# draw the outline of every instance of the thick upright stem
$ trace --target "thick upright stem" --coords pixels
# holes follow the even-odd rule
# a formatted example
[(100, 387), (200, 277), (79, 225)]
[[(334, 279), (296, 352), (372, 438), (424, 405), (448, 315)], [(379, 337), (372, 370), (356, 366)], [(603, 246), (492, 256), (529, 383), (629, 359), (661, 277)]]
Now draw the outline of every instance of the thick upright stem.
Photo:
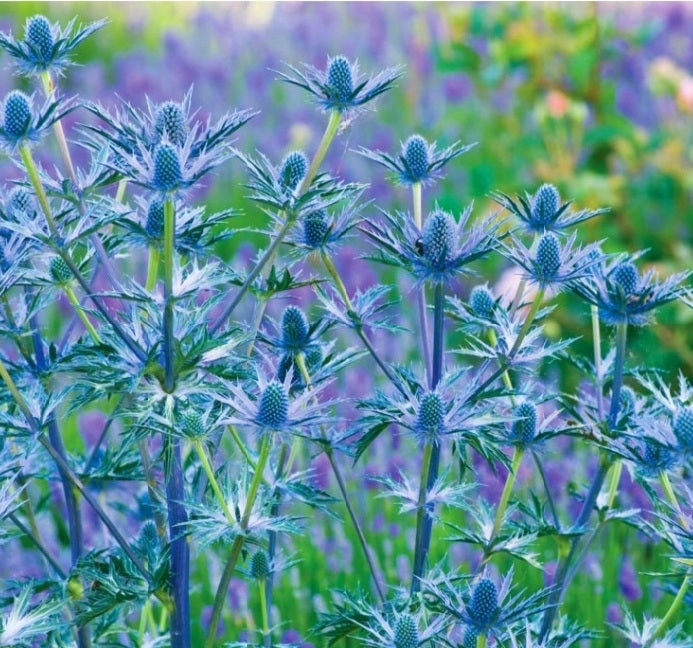
[[(428, 319), (426, 300), (425, 286), (423, 284), (417, 288), (417, 303), (420, 332), (426, 375), (430, 381), (432, 367), (431, 366), (431, 356), (429, 340)], [(423, 226), (422, 201), (422, 186), (420, 182), (412, 184), (412, 196), (414, 220), (417, 227), (420, 231)]]
[[(168, 437), (165, 442), (169, 444), (170, 460), (169, 472), (166, 478), (166, 492), (168, 515), (169, 534), (171, 546), (171, 584), (174, 606), (171, 622), (171, 636), (172, 648), (190, 648), (191, 643), (190, 628), (189, 585), (189, 547), (184, 532), (184, 526), (187, 522), (187, 514), (184, 503), (185, 498), (180, 439), (176, 437)], [(164, 249), (163, 253), (164, 273), (164, 308), (163, 331), (164, 366), (164, 391), (168, 394), (173, 394), (175, 387), (175, 354), (173, 276), (175, 245), (175, 212), (173, 198), (167, 197), (164, 203)]]
[[(444, 306), (445, 302), (444, 283), (440, 281), (436, 284), (434, 298), (434, 323), (432, 368), (430, 384), (431, 391), (436, 389), (443, 373), (444, 348)], [(431, 540), (433, 518), (431, 505), (425, 505), (423, 514), (417, 516), (417, 540), (414, 559), (414, 569), (411, 586), (412, 593), (419, 591)], [(420, 492), (426, 497), (438, 478), (440, 459), (441, 445), (440, 440), (427, 444), (425, 449)], [(430, 444), (430, 449), (428, 453), (426, 451)]]
[(332, 111), (325, 131), (307, 172), (302, 181), (298, 191), (299, 195), (303, 194), (310, 186), (337, 132), (342, 119), (342, 113), (338, 111)]

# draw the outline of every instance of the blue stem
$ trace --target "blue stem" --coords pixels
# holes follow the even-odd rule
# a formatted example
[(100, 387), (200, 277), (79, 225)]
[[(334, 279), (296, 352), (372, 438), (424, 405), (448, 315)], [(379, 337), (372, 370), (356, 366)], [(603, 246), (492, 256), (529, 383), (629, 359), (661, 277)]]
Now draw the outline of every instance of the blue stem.
[[(430, 386), (431, 390), (436, 389), (443, 373), (444, 341), (444, 305), (445, 301), (444, 284), (441, 280), (436, 284), (434, 298), (434, 320), (432, 368)], [(414, 566), (414, 572), (411, 587), (413, 593), (420, 589), (420, 580), (424, 572), (427, 555), (430, 547), (433, 519), (433, 505), (427, 505), (425, 514), (422, 518), (422, 531), (417, 536), (418, 541), (415, 549)], [(431, 449), (426, 481), (426, 492), (430, 491), (438, 478), (441, 446), (440, 442), (434, 442)]]
[[(171, 648), (191, 648), (189, 594), (189, 547), (183, 531), (187, 518), (184, 502), (184, 486), (181, 455), (180, 438), (169, 438), (165, 441), (170, 444), (170, 467), (166, 482), (166, 490), (169, 531), (171, 547), (171, 585), (174, 608), (171, 623)], [(171, 395), (175, 389), (175, 380), (173, 266), (175, 247), (175, 212), (173, 199), (169, 196), (164, 203), (164, 295), (165, 305), (163, 327), (164, 369), (164, 391)]]
[[(561, 563), (555, 577), (553, 593), (549, 600), (549, 606), (545, 611), (540, 634), (539, 641), (543, 641), (550, 631), (553, 621), (573, 575), (576, 571), (575, 567), (571, 568), (571, 564), (578, 552), (581, 536), (577, 536), (572, 540), (569, 553)], [(612, 390), (608, 423), (610, 428), (614, 427), (618, 417), (620, 406), (620, 396), (624, 374), (627, 333), (627, 323), (618, 325), (616, 336), (616, 354), (613, 373)], [(610, 466), (610, 461), (603, 455), (599, 463), (599, 467), (582, 506), (574, 527), (580, 528), (588, 522)]]

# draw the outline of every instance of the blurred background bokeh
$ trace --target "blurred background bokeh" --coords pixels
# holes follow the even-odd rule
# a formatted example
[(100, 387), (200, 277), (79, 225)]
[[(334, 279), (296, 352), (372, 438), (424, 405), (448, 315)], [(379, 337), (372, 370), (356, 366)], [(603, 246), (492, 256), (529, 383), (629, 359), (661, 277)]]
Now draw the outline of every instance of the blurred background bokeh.
[[(361, 115), (338, 137), (325, 163), (331, 172), (370, 185), (364, 196), (387, 210), (408, 209), (408, 192), (389, 184), (382, 170), (353, 152), (361, 146), (393, 152), (415, 131), (445, 147), (455, 141), (480, 142), (476, 148), (448, 166), (445, 180), (423, 193), (427, 204), (457, 211), (474, 200), (476, 215), (498, 208), (488, 194), (534, 192), (542, 182), (551, 182), (580, 208), (610, 207), (610, 212), (580, 226), (583, 242), (605, 239), (607, 251), (649, 249), (641, 263), (666, 275), (693, 266), (693, 3), (259, 3), (43, 3), (0, 3), (0, 30), (22, 32), (25, 17), (39, 12), (62, 22), (75, 16), (83, 22), (108, 16), (109, 24), (78, 49), (79, 67), (70, 68), (60, 87), (112, 109), (122, 99), (142, 108), (146, 100), (180, 99), (193, 84), (193, 107), (212, 119), (231, 109), (255, 108), (262, 112), (238, 133), (237, 146), (247, 152), (259, 149), (275, 162), (293, 148), (315, 149), (326, 119), (298, 88), (277, 82), (277, 69), (304, 62), (323, 68), (328, 55), (343, 54), (358, 61), (365, 72), (403, 63), (407, 72), (396, 88), (377, 101), (377, 112)], [(582, 579), (610, 583), (588, 597), (568, 596), (568, 610), (591, 627), (604, 628), (605, 618), (619, 620), (618, 602), (628, 600), (639, 615), (663, 596), (637, 573), (666, 569), (666, 562), (652, 563), (646, 548), (632, 559), (626, 557), (636, 538), (618, 528), (609, 530), (604, 553), (590, 556)], [(353, 586), (365, 571), (351, 560), (353, 544), (329, 522), (311, 527), (322, 553), (303, 556), (300, 592), (288, 581), (276, 598), (281, 614), (304, 634), (325, 604), (325, 586)], [(643, 360), (662, 369), (670, 381), (679, 370), (693, 376), (693, 317), (689, 309), (672, 304), (659, 312), (658, 326), (632, 332), (630, 367)], [(362, 491), (358, 499), (372, 522), (368, 530), (382, 539), (377, 550), (393, 580), (406, 570), (407, 539), (398, 525), (398, 513)], [(204, 197), (212, 210), (233, 207), (244, 210), (240, 225), (253, 225), (264, 216), (244, 198), (244, 172), (239, 162), (229, 161), (207, 185)], [(584, 335), (572, 348), (588, 356), (591, 352), (588, 310), (576, 300), (563, 296), (546, 329), (550, 337)], [(247, 594), (238, 580), (230, 600), (241, 625), (249, 616)], [(248, 258), (248, 238), (243, 236), (219, 251), (228, 258)], [(357, 260), (350, 278), (357, 285), (378, 280), (366, 262)], [(86, 111), (76, 111), (66, 121), (68, 137), (75, 138), (75, 123), (92, 119)], [(566, 362), (554, 374), (569, 389), (578, 380)], [(7, 72), (0, 76), (0, 94), (25, 82)], [(494, 282), (508, 267), (497, 259), (483, 268)], [(5, 184), (20, 172), (5, 158), (0, 161)], [(395, 470), (396, 459), (377, 454), (372, 465)], [(49, 161), (52, 142), (45, 141), (38, 154)], [(194, 594), (195, 604), (211, 595), (205, 586)], [(556, 479), (566, 479), (561, 463), (555, 466)], [(353, 260), (359, 253), (346, 248), (342, 254)], [(466, 297), (470, 284), (459, 285), (460, 295)]]

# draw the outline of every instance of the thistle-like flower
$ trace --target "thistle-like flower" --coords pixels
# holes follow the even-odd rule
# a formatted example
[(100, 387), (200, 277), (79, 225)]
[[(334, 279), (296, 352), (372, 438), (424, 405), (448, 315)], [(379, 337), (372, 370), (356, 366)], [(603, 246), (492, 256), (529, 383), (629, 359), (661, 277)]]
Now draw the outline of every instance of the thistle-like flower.
[(448, 576), (442, 575), (424, 582), (424, 590), (455, 622), (464, 624), (469, 634), (475, 636), (484, 635), (500, 638), (517, 622), (542, 613), (548, 607), (543, 603), (549, 592), (545, 590), (541, 590), (524, 599), (524, 590), (511, 595), (513, 573), (512, 568), (499, 586), (484, 573), (476, 582), (470, 584), (465, 588), (460, 588), (452, 583)]
[(365, 77), (360, 74), (357, 63), (352, 63), (342, 56), (328, 58), (326, 71), (321, 71), (312, 66), (303, 63), (302, 70), (288, 64), (289, 73), (278, 72), (282, 80), (302, 88), (309, 92), (326, 111), (353, 112), (363, 109), (363, 106), (391, 88), (396, 80), (404, 74), (401, 67), (389, 68), (373, 76)]
[(328, 385), (329, 381), (316, 385), (313, 390), (306, 390), (299, 394), (294, 394), (290, 389), (294, 373), (290, 369), (282, 382), (275, 379), (268, 379), (261, 371), (257, 372), (257, 381), (245, 390), (240, 384), (228, 384), (229, 396), (221, 396), (220, 401), (232, 407), (233, 413), (221, 422), (226, 424), (241, 425), (256, 429), (260, 435), (271, 432), (284, 432), (309, 436), (310, 429), (331, 420), (325, 413), (330, 403), (320, 402), (315, 398)]
[(600, 262), (600, 256), (594, 252), (598, 249), (597, 244), (592, 244), (583, 248), (575, 244), (576, 233), (573, 233), (563, 244), (553, 232), (545, 232), (531, 249), (527, 247), (515, 236), (511, 235), (512, 245), (502, 243), (502, 251), (505, 256), (523, 269), (525, 280), (538, 285), (543, 289), (550, 287), (556, 290), (560, 290), (575, 285), (577, 281), (589, 276), (593, 267)]
[(437, 151), (435, 142), (430, 144), (420, 135), (416, 134), (411, 136), (402, 144), (401, 153), (396, 157), (383, 152), (361, 148), (358, 153), (382, 165), (392, 172), (396, 181), (402, 184), (413, 184), (418, 183), (429, 184), (443, 177), (441, 171), (447, 163), (473, 148), (477, 143), (462, 146), (458, 141), (443, 150)]
[(635, 326), (647, 325), (651, 320), (652, 311), (662, 305), (690, 295), (690, 290), (683, 283), (692, 275), (689, 270), (675, 274), (661, 281), (656, 279), (654, 271), (650, 270), (641, 276), (633, 262), (642, 254), (638, 254), (630, 257), (619, 256), (610, 262), (596, 264), (592, 273), (575, 284), (575, 291), (590, 304), (598, 307), (600, 319), (608, 325), (629, 324)]
[(33, 104), (33, 95), (29, 96), (18, 90), (13, 90), (7, 95), (2, 103), (2, 122), (0, 126), (0, 145), (5, 151), (12, 153), (21, 145), (40, 140), (52, 125), (77, 107), (73, 99), (56, 99), (52, 96), (48, 97), (40, 109), (36, 110)]
[(469, 306), (473, 314), (479, 319), (492, 320), (498, 302), (494, 297), (487, 285), (478, 285), (473, 288), (469, 297)]
[(518, 195), (515, 200), (503, 193), (496, 193), (491, 196), (500, 205), (519, 218), (523, 229), (530, 233), (542, 234), (548, 231), (558, 231), (566, 229), (608, 211), (608, 209), (582, 210), (574, 212), (570, 210), (571, 201), (561, 203), (560, 196), (557, 189), (552, 184), (543, 184), (533, 196), (526, 192), (524, 196)]
[(58, 23), (51, 23), (44, 15), (35, 15), (27, 19), (25, 26), (25, 35), (23, 40), (19, 40), (13, 37), (12, 33), (6, 34), (0, 34), (0, 46), (4, 49), (14, 58), (18, 73), (27, 76), (37, 76), (45, 72), (61, 75), (66, 67), (72, 64), (70, 56), (79, 44), (107, 23), (105, 19), (94, 22), (84, 26), (75, 27), (76, 19), (71, 20), (63, 30)]
[(271, 217), (278, 217), (278, 213), (290, 213), (297, 217), (305, 217), (325, 209), (339, 202), (353, 197), (362, 191), (362, 187), (354, 184), (344, 184), (326, 174), (318, 174), (306, 188), (299, 194), (298, 189), (307, 169), (306, 158), (302, 152), (296, 151), (286, 156), (278, 166), (273, 165), (264, 155), (258, 152), (257, 160), (237, 150), (233, 150), (233, 155), (243, 163), (251, 177), (245, 186), (252, 191), (247, 197), (265, 208)]
[(500, 223), (490, 216), (479, 224), (469, 224), (472, 206), (468, 206), (457, 221), (450, 213), (437, 209), (427, 218), (422, 232), (409, 216), (400, 213), (393, 215), (382, 211), (386, 223), (361, 228), (378, 248), (379, 256), (375, 259), (385, 264), (406, 268), (420, 282), (437, 282), (451, 280), (457, 273), (471, 273), (465, 266), (498, 248), (499, 244), (497, 233)]

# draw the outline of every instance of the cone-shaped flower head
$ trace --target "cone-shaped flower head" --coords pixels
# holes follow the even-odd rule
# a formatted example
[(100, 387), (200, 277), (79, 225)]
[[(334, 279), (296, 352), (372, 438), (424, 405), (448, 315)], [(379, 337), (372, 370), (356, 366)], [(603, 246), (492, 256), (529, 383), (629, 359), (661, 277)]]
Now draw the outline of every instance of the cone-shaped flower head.
[(254, 553), (251, 562), (251, 576), (257, 580), (266, 580), (270, 574), (270, 568), (267, 553), (261, 549)]
[(145, 224), (145, 230), (150, 237), (157, 239), (163, 235), (164, 225), (164, 202), (158, 199), (155, 199), (150, 202), (147, 212)]
[(429, 217), (424, 226), (422, 239), (423, 253), (430, 265), (438, 269), (444, 269), (454, 256), (455, 252), (455, 235), (456, 229), (453, 217), (449, 214), (442, 211), (436, 211)]
[(338, 56), (330, 60), (327, 72), (327, 85), (331, 92), (332, 98), (340, 102), (347, 102), (350, 98), (354, 90), (354, 84), (351, 64), (344, 56)]
[(303, 225), (304, 243), (311, 248), (317, 248), (322, 245), (328, 232), (329, 228), (328, 218), (326, 210), (322, 209), (311, 213), (304, 218)]
[(556, 213), (561, 206), (559, 194), (555, 186), (548, 184), (543, 184), (536, 192), (533, 197), (531, 206), (532, 218), (535, 223), (542, 224), (549, 226), (554, 222)]
[(394, 643), (396, 648), (418, 648), (419, 644), (419, 632), (417, 624), (414, 618), (409, 614), (405, 613), (397, 619), (394, 629)]
[(302, 151), (295, 151), (288, 154), (281, 163), (279, 174), (279, 180), (282, 187), (291, 191), (295, 190), (306, 175), (308, 168), (308, 159)]
[(302, 310), (295, 306), (289, 306), (283, 311), (281, 323), (282, 337), (285, 346), (292, 349), (301, 350), (308, 339), (309, 335), (309, 326), (306, 318)]
[(262, 427), (273, 429), (278, 429), (282, 427), (286, 421), (288, 416), (289, 402), (287, 393), (282, 383), (275, 381), (271, 381), (266, 386), (260, 397), (257, 416), (257, 421)]
[(475, 286), (471, 292), (469, 301), (473, 314), (480, 318), (488, 319), (492, 318), (495, 301), (491, 292), (486, 286)]
[(646, 439), (644, 445), (644, 450), (642, 459), (647, 472), (656, 474), (671, 467), (674, 461), (674, 456), (670, 449), (663, 445), (651, 439)]
[(56, 256), (50, 261), (50, 273), (54, 280), (59, 284), (67, 284), (72, 280), (73, 276), (72, 272), (62, 257)]
[(183, 181), (180, 158), (178, 152), (173, 145), (166, 143), (162, 143), (156, 149), (154, 155), (154, 165), (153, 184), (161, 191), (165, 192), (173, 190), (180, 186)]
[(673, 431), (681, 447), (688, 451), (693, 451), (693, 407), (689, 406), (682, 408), (675, 413), (673, 420)]
[(193, 410), (187, 410), (182, 414), (181, 421), (181, 429), (183, 433), (186, 436), (192, 439), (200, 438), (204, 436), (205, 430), (202, 418), (199, 413)]
[(29, 214), (30, 211), (34, 209), (34, 199), (32, 195), (22, 187), (16, 187), (9, 194), (6, 204), (6, 210), (9, 216), (14, 216), (19, 213)]
[(515, 409), (514, 414), (517, 418), (511, 425), (512, 439), (524, 444), (530, 443), (535, 438), (537, 427), (537, 412), (535, 407), (532, 403), (524, 402)]
[(411, 181), (416, 182), (420, 181), (425, 178), (428, 173), (430, 164), (429, 153), (429, 143), (420, 135), (416, 134), (409, 137), (406, 141), (403, 147), (403, 157), (408, 169)]
[(498, 610), (498, 591), (494, 582), (488, 578), (482, 578), (474, 587), (468, 607), (468, 612), (471, 619), (473, 619), (479, 628), (484, 628), (488, 626), (493, 622)]
[(180, 104), (172, 101), (167, 101), (159, 106), (156, 111), (155, 118), (155, 128), (158, 136), (167, 140), (177, 146), (183, 146), (188, 135), (189, 130), (187, 122), (186, 116)]
[(33, 119), (31, 100), (27, 95), (20, 91), (14, 90), (7, 95), (4, 103), (3, 116), (3, 125), (6, 136), (18, 140), (27, 134)]
[(55, 41), (52, 29), (50, 24), (46, 17), (42, 15), (36, 15), (28, 19), (25, 30), (25, 41), (34, 50), (34, 55), (38, 58), (45, 64), (51, 61)]
[(612, 278), (617, 287), (621, 289), (626, 296), (632, 295), (636, 293), (638, 289), (640, 281), (638, 271), (636, 267), (632, 262), (628, 261), (621, 263), (614, 269)]
[(440, 395), (436, 392), (429, 392), (422, 397), (419, 403), (417, 415), (417, 426), (422, 434), (430, 437), (438, 434), (443, 425), (445, 416), (445, 405)]
[(543, 235), (539, 241), (535, 258), (535, 264), (536, 274), (539, 279), (544, 282), (550, 282), (557, 274), (560, 268), (561, 261), (560, 254), (560, 244), (557, 237), (550, 232)]

